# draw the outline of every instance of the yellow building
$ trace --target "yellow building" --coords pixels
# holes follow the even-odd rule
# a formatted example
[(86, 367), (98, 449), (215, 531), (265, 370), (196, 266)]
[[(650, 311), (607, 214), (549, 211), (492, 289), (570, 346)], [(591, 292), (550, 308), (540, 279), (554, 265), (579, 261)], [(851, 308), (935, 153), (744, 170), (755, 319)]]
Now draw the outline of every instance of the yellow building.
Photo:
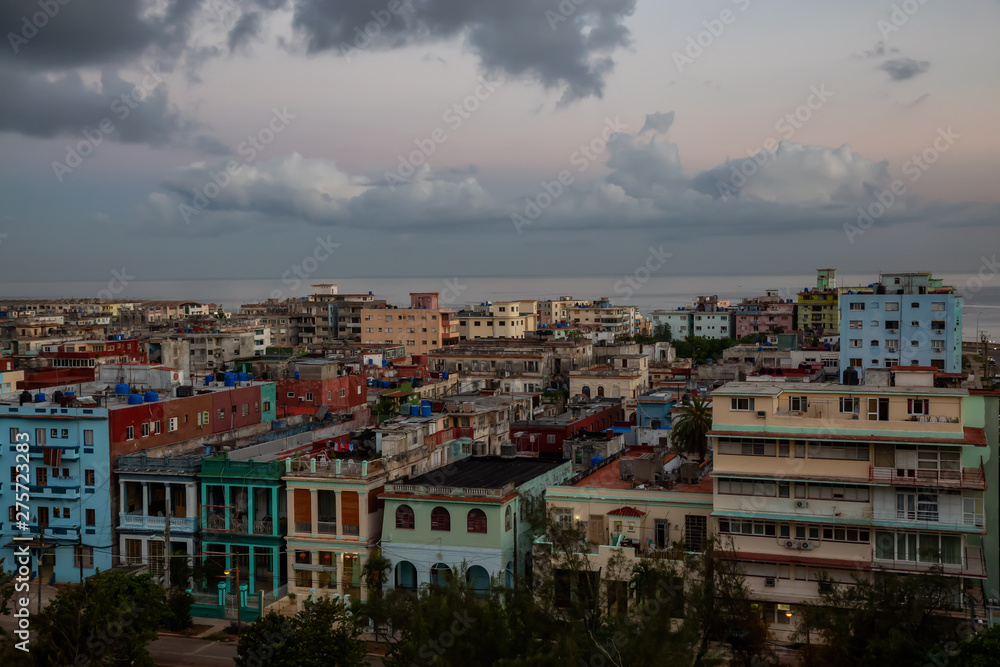
[(839, 292), (837, 288), (836, 269), (819, 269), (817, 273), (817, 284), (815, 289), (807, 289), (802, 292), (798, 293), (797, 306), (797, 329), (803, 331), (819, 334), (839, 334)]

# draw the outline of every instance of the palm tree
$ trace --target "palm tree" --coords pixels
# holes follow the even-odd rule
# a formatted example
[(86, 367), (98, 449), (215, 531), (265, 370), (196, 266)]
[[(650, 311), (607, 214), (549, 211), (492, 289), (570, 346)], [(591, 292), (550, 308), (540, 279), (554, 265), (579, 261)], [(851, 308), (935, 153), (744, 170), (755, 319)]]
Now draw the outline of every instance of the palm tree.
[(712, 426), (712, 414), (710, 402), (706, 399), (695, 397), (681, 407), (679, 416), (675, 419), (672, 428), (672, 441), (676, 450), (681, 454), (697, 456), (699, 462), (704, 461), (707, 456), (708, 443), (707, 434)]

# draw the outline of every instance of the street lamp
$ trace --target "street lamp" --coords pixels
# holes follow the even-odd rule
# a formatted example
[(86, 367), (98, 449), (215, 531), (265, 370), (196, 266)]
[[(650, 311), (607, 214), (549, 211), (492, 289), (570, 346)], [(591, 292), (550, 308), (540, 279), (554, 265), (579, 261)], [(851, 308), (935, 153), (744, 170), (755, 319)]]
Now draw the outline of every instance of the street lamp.
[[(239, 585), (239, 569), (237, 566), (235, 575), (236, 585), (236, 594), (235, 599), (236, 603), (237, 623), (237, 635), (239, 635), (241, 630), (240, 590)], [(230, 578), (230, 570), (225, 570), (224, 573), (227, 578)]]

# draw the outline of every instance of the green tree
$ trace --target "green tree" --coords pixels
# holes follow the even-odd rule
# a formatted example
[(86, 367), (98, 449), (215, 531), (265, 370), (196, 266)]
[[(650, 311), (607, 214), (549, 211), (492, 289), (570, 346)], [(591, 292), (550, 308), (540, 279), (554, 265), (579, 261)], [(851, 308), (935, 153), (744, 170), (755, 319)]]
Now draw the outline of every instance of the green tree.
[(655, 326), (653, 330), (653, 338), (658, 342), (670, 342), (672, 339), (672, 333), (670, 325), (667, 323), (662, 323)]
[(827, 578), (820, 578), (821, 601), (806, 607), (798, 632), (807, 645), (804, 656), (808, 664), (819, 667), (852, 665), (878, 667), (900, 667), (925, 664), (930, 654), (954, 639), (959, 620), (939, 612), (953, 607), (961, 580), (944, 576), (936, 569), (929, 573), (902, 576), (876, 571), (872, 580), (857, 576), (852, 584), (834, 582)]
[(956, 667), (994, 667), (1000, 664), (1000, 625), (994, 625), (993, 627), (970, 638), (958, 645), (957, 652), (953, 657), (950, 664)]
[(696, 457), (699, 462), (704, 461), (708, 452), (708, 443), (707, 434), (712, 426), (712, 411), (710, 401), (697, 397), (693, 397), (688, 403), (680, 407), (678, 417), (673, 421), (671, 436), (671, 441), (678, 452), (690, 457)]
[(235, 663), (238, 667), (259, 667), (264, 664), (273, 667), (362, 667), (367, 650), (360, 638), (362, 629), (356, 617), (341, 603), (328, 598), (304, 601), (304, 609), (291, 617), (280, 615), (272, 611), (249, 626), (240, 636)]
[(32, 624), (36, 639), (31, 650), (38, 665), (79, 664), (82, 659), (89, 665), (116, 665), (121, 664), (154, 665), (146, 647), (147, 643), (157, 638), (157, 631), (165, 618), (165, 591), (147, 575), (128, 575), (114, 570), (93, 575), (82, 584), (59, 592)]

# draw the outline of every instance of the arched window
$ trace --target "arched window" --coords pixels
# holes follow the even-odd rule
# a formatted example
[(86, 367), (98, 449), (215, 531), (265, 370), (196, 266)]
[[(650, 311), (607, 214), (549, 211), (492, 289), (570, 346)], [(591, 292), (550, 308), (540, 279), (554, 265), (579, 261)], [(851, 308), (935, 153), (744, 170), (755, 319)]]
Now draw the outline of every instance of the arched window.
[(621, 396), (621, 391), (619, 387), (620, 386), (614, 385), (611, 392), (611, 397), (616, 398), (620, 398)]
[(597, 393), (598, 397), (603, 397), (605, 396), (605, 392), (604, 387), (603, 385), (599, 385), (597, 389)]
[(434, 508), (431, 513), (431, 531), (450, 531), (450, 515), (447, 509), (439, 506)]
[(512, 514), (510, 506), (507, 506), (505, 513), (505, 531), (511, 530), (512, 526)]
[(468, 512), (467, 519), (467, 532), (472, 533), (487, 533), (487, 517), (484, 511), (477, 508), (474, 508)]
[(581, 390), (581, 392), (585, 397), (589, 398), (591, 395), (591, 390), (589, 386), (583, 386)]
[(413, 510), (407, 505), (401, 505), (396, 509), (395, 516), (395, 525), (397, 529), (407, 529), (412, 530), (415, 526), (415, 516)]
[(396, 567), (396, 575), (395, 584), (397, 588), (412, 589), (417, 589), (417, 575), (415, 566), (411, 563), (407, 561), (400, 561)]

